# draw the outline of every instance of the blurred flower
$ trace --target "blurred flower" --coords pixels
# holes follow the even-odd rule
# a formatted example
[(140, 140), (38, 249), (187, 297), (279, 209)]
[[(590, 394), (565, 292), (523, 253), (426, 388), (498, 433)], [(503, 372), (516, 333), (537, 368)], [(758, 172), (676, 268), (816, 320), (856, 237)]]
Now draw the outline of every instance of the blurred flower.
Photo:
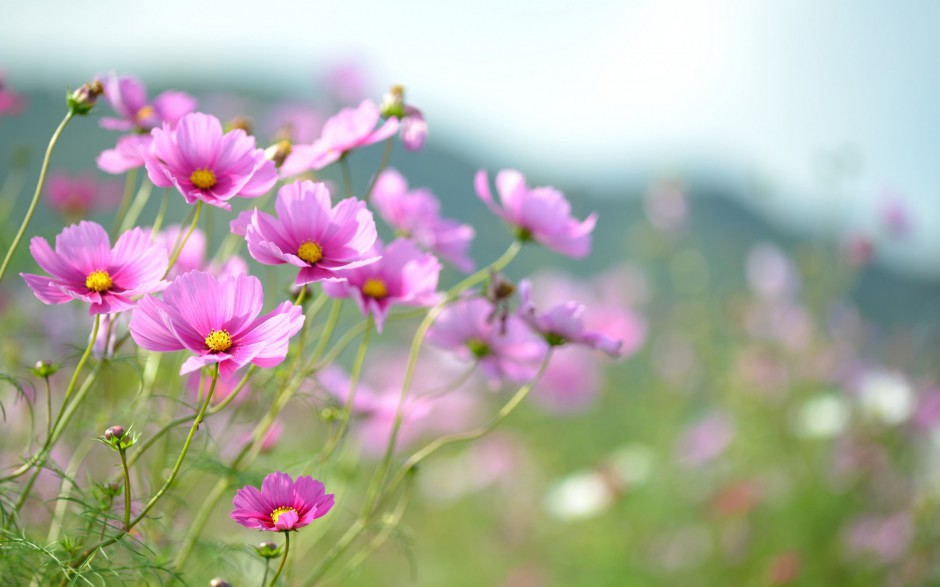
[(122, 234), (112, 249), (106, 231), (94, 222), (82, 221), (63, 230), (56, 238), (56, 250), (52, 250), (47, 241), (41, 237), (31, 239), (30, 250), (37, 263), (53, 277), (28, 274), (21, 274), (38, 299), (47, 304), (62, 304), (76, 299), (89, 303), (89, 314), (105, 314), (124, 311), (136, 305), (133, 297), (162, 290), (168, 283), (162, 280), (169, 261), (162, 247), (151, 242), (147, 232), (137, 227)]
[(548, 351), (545, 341), (532, 333), (521, 320), (510, 315), (504, 324), (491, 320), (492, 306), (485, 299), (465, 299), (448, 306), (437, 319), (428, 332), (427, 341), (439, 347), (452, 351), (462, 360), (474, 360), (478, 363), (487, 377), (492, 380), (509, 379), (515, 381), (526, 381), (535, 376), (540, 362)]
[(701, 466), (721, 456), (730, 445), (735, 435), (734, 423), (728, 415), (720, 412), (712, 412), (703, 418), (684, 433), (679, 442), (677, 449), (677, 456), (680, 463), (689, 466)]
[(58, 171), (50, 175), (46, 186), (47, 200), (52, 208), (68, 217), (81, 217), (93, 210), (108, 210), (117, 206), (121, 196), (121, 187), (113, 181), (98, 181), (93, 173), (85, 173), (78, 175), (72, 175), (63, 171)]
[(111, 73), (103, 82), (104, 94), (108, 102), (120, 118), (103, 117), (99, 122), (102, 127), (110, 130), (147, 132), (163, 124), (175, 125), (182, 117), (194, 111), (196, 107), (196, 100), (191, 95), (176, 91), (167, 91), (157, 96), (152, 103), (148, 101), (146, 87), (134, 77), (127, 76), (119, 77)]
[(799, 579), (802, 565), (802, 558), (798, 552), (788, 552), (776, 555), (770, 562), (768, 566), (768, 572), (770, 585), (774, 586), (790, 584)]
[(376, 240), (377, 234), (372, 214), (361, 199), (347, 198), (332, 206), (330, 194), (325, 184), (308, 181), (298, 181), (280, 187), (275, 205), (277, 218), (255, 209), (243, 212), (230, 224), (232, 232), (245, 236), (251, 256), (261, 263), (269, 265), (290, 264), (300, 269), (294, 283), (300, 285), (324, 280), (331, 281), (345, 279), (336, 272), (342, 269), (350, 269), (375, 262), (377, 258), (369, 252)]
[(428, 133), (428, 125), (420, 110), (411, 106), (405, 106), (404, 116), (401, 118), (400, 129), (400, 136), (402, 143), (406, 150), (413, 151), (420, 150), (423, 146)]
[(468, 272), (473, 269), (474, 263), (467, 252), (476, 233), (470, 225), (440, 217), (440, 205), (437, 199), (429, 190), (421, 188), (409, 191), (406, 179), (394, 169), (387, 169), (377, 178), (372, 195), (372, 201), (383, 220), (400, 234), (412, 239), (421, 247), (432, 252), (455, 265), (460, 270)]
[(594, 405), (601, 390), (601, 365), (595, 354), (583, 348), (574, 347), (556, 349), (539, 383), (532, 391), (530, 397), (532, 402), (543, 409), (555, 414), (574, 414), (586, 411)]
[(521, 305), (519, 309), (519, 316), (532, 328), (543, 337), (550, 346), (558, 346), (570, 343), (582, 345), (595, 350), (600, 350), (613, 357), (618, 355), (622, 342), (611, 339), (597, 332), (592, 332), (585, 329), (583, 318), (585, 308), (582, 304), (572, 301), (557, 305), (542, 313), (537, 312), (532, 297), (532, 283), (528, 280), (521, 280), (520, 289)]
[(366, 99), (356, 108), (344, 108), (339, 113), (328, 119), (324, 125), (320, 138), (309, 145), (296, 144), (280, 169), (280, 177), (290, 177), (311, 169), (319, 170), (338, 160), (350, 151), (384, 140), (398, 131), (399, 123), (397, 119), (388, 119), (376, 129), (381, 117), (380, 112), (375, 103)]
[(277, 171), (273, 163), (265, 158), (263, 150), (256, 148), (254, 138), (237, 129), (224, 134), (218, 118), (200, 113), (192, 113), (185, 116), (173, 127), (166, 123), (152, 131), (153, 141), (150, 151), (144, 157), (150, 179), (157, 187), (176, 187), (188, 203), (192, 204), (199, 200), (214, 206), (231, 209), (228, 200), (235, 196), (249, 198), (258, 197), (269, 191), (277, 181)]
[(120, 137), (117, 141), (115, 148), (102, 151), (95, 160), (99, 169), (112, 174), (121, 174), (131, 169), (145, 166), (145, 155), (150, 149), (153, 139), (151, 135), (127, 135)]
[(372, 250), (365, 254), (370, 257), (378, 257), (377, 261), (362, 266), (338, 270), (336, 275), (345, 279), (341, 281), (323, 283), (323, 293), (335, 298), (353, 298), (364, 315), (372, 314), (378, 332), (382, 331), (383, 323), (391, 305), (430, 306), (438, 302), (442, 296), (436, 291), (441, 265), (434, 256), (421, 251), (409, 239), (397, 239), (385, 247), (377, 240)]
[(24, 97), (10, 90), (6, 83), (4, 74), (0, 74), (0, 116), (16, 116), (22, 113), (25, 108), (26, 101)]
[(263, 291), (260, 281), (252, 276), (237, 276), (216, 278), (206, 273), (192, 271), (177, 278), (166, 290), (161, 301), (149, 295), (141, 300), (131, 319), (130, 330), (135, 341), (144, 349), (163, 352), (186, 350), (194, 353), (181, 367), (180, 374), (185, 374), (215, 363), (219, 363), (220, 375), (227, 376), (250, 362), (260, 367), (274, 367), (286, 358), (289, 338), (298, 332), (304, 321), (302, 309), (286, 300), (267, 315), (257, 318), (263, 304)]
[(232, 519), (246, 528), (282, 532), (298, 530), (329, 512), (334, 504), (334, 494), (326, 494), (323, 483), (308, 476), (298, 476), (295, 482), (287, 473), (276, 472), (265, 476), (260, 492), (256, 487), (247, 486), (237, 491), (233, 501)]
[(543, 505), (548, 515), (561, 521), (570, 522), (594, 518), (606, 512), (613, 504), (617, 496), (617, 491), (611, 484), (609, 479), (599, 471), (582, 471), (571, 475), (553, 484), (548, 490), (543, 501)]
[(909, 212), (905, 203), (900, 195), (894, 192), (888, 192), (882, 195), (879, 205), (879, 213), (881, 224), (887, 232), (888, 236), (895, 238), (900, 238), (909, 235), (911, 228), (911, 218)]
[(275, 139), (285, 139), (293, 143), (312, 143), (319, 135), (323, 126), (322, 114), (317, 110), (302, 103), (286, 103), (274, 106), (268, 113), (268, 121), (265, 127), (269, 137)]
[(583, 221), (578, 221), (571, 216), (570, 205), (561, 192), (551, 187), (528, 188), (523, 175), (516, 170), (503, 170), (498, 173), (495, 180), (502, 207), (494, 202), (486, 172), (480, 169), (475, 176), (475, 187), (477, 194), (492, 211), (515, 229), (516, 237), (522, 241), (534, 240), (548, 248), (570, 257), (583, 258), (589, 253), (591, 246), (591, 234), (596, 222), (596, 215), (592, 214)]
[(880, 515), (870, 514), (858, 518), (850, 524), (843, 536), (846, 546), (850, 553), (858, 556), (863, 560), (869, 560), (873, 558), (880, 563), (889, 563), (898, 561), (906, 554), (914, 536), (914, 527), (909, 513), (903, 511), (890, 515)]
[[(205, 233), (197, 227), (192, 232), (179, 253), (177, 260), (171, 271), (169, 277), (173, 278), (193, 270), (202, 270), (207, 247), (207, 241)], [(185, 236), (185, 231), (189, 229), (177, 224), (168, 226), (154, 237), (154, 241), (160, 244), (167, 250), (167, 254), (171, 255), (180, 244)]]
[[(216, 405), (224, 400), (228, 398), (242, 380), (242, 376), (235, 372), (224, 375), (220, 375), (216, 384), (212, 399), (212, 404)], [(212, 376), (198, 371), (192, 372), (187, 380), (187, 388), (194, 399), (198, 398), (201, 384), (203, 394), (207, 393), (210, 387)], [(232, 402), (237, 405), (243, 402), (250, 394), (250, 382), (246, 382), (244, 387)]]
[(826, 393), (809, 399), (802, 404), (797, 412), (794, 424), (795, 431), (798, 435), (809, 438), (833, 438), (839, 436), (846, 428), (849, 422), (850, 414), (850, 407), (843, 396), (833, 393)]
[(843, 244), (843, 252), (849, 264), (856, 267), (867, 265), (871, 260), (874, 254), (875, 248), (874, 244), (871, 238), (863, 234), (855, 234), (850, 236)]
[(868, 417), (889, 425), (899, 424), (910, 418), (913, 414), (915, 406), (915, 398), (914, 391), (905, 377), (899, 373), (881, 370), (875, 370), (864, 374), (859, 384), (858, 393), (859, 402), (862, 413)]
[(746, 263), (746, 272), (749, 285), (754, 292), (763, 297), (772, 299), (789, 297), (793, 295), (798, 287), (798, 279), (796, 271), (789, 259), (782, 250), (773, 244), (765, 243), (760, 243), (750, 249)]
[(369, 79), (364, 63), (356, 59), (348, 59), (334, 62), (324, 74), (323, 84), (333, 99), (341, 104), (355, 104), (371, 93)]

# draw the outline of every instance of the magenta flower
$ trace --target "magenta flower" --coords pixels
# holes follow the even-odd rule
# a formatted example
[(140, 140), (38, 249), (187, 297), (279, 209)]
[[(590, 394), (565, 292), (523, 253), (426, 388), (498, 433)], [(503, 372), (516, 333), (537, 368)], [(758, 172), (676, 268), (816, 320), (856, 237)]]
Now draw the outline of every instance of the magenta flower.
[(434, 256), (420, 251), (411, 240), (398, 239), (383, 249), (381, 242), (376, 240), (373, 256), (380, 257), (377, 261), (366, 265), (337, 272), (345, 281), (323, 283), (324, 293), (335, 298), (353, 297), (363, 314), (373, 314), (377, 329), (380, 333), (390, 305), (429, 306), (439, 302), (440, 296), (436, 291), (441, 265)]
[(228, 200), (236, 196), (250, 198), (261, 196), (272, 188), (277, 180), (277, 171), (273, 162), (266, 159), (263, 150), (255, 148), (255, 140), (239, 128), (223, 134), (221, 122), (215, 117), (200, 113), (192, 113), (185, 116), (173, 127), (166, 123), (152, 131), (153, 141), (150, 151), (143, 154), (150, 180), (158, 187), (176, 187), (190, 205), (200, 200), (208, 204), (230, 210)]
[(610, 338), (598, 332), (586, 331), (584, 320), (585, 306), (573, 301), (557, 305), (543, 313), (538, 313), (532, 298), (532, 283), (527, 279), (520, 282), (520, 291), (521, 305), (519, 309), (519, 315), (532, 329), (538, 333), (553, 347), (571, 343), (578, 344), (602, 351), (613, 357), (618, 356), (622, 342)]
[(80, 217), (92, 210), (106, 210), (116, 207), (119, 201), (121, 193), (121, 187), (112, 181), (99, 181), (92, 172), (79, 175), (72, 175), (61, 171), (53, 174), (46, 183), (47, 200), (52, 208), (67, 216), (74, 217)]
[(394, 169), (388, 169), (382, 173), (376, 181), (372, 196), (372, 200), (382, 218), (398, 233), (412, 239), (421, 247), (447, 260), (464, 272), (472, 271), (474, 264), (467, 251), (476, 232), (472, 227), (440, 216), (440, 205), (436, 197), (427, 189), (418, 189), (409, 191), (405, 178)]
[(514, 228), (517, 238), (523, 241), (534, 240), (546, 247), (573, 258), (584, 258), (591, 250), (591, 234), (596, 222), (596, 215), (592, 214), (583, 221), (578, 221), (572, 217), (569, 203), (561, 192), (551, 187), (528, 188), (524, 176), (517, 171), (511, 170), (500, 171), (495, 178), (502, 208), (493, 201), (486, 172), (480, 169), (475, 178), (475, 187), (478, 195), (494, 213)]
[(4, 76), (0, 73), (0, 116), (7, 115), (14, 116), (18, 115), (23, 111), (25, 103), (25, 99), (20, 95), (13, 92), (6, 86)]
[(133, 135), (121, 136), (113, 149), (107, 149), (101, 152), (96, 160), (98, 168), (108, 173), (115, 174), (122, 174), (131, 169), (145, 166), (145, 154), (149, 152), (153, 139), (152, 135)]
[(411, 106), (404, 106), (404, 115), (401, 119), (400, 124), (400, 138), (405, 149), (411, 151), (418, 151), (423, 147), (428, 131), (428, 126), (420, 110)]
[(384, 140), (398, 131), (399, 123), (397, 119), (393, 118), (387, 120), (377, 128), (381, 115), (378, 106), (370, 100), (365, 100), (356, 108), (344, 108), (339, 113), (328, 119), (324, 125), (320, 138), (310, 145), (294, 145), (292, 152), (286, 159), (280, 171), (282, 177), (289, 177), (311, 169), (319, 170), (336, 161), (352, 150)]
[(103, 83), (105, 97), (120, 118), (103, 117), (100, 122), (101, 127), (112, 130), (146, 132), (165, 123), (173, 125), (184, 116), (194, 111), (196, 107), (196, 100), (191, 95), (176, 91), (167, 91), (159, 95), (153, 102), (149, 102), (145, 86), (137, 79), (129, 76), (119, 77), (112, 74)]
[(275, 472), (265, 477), (260, 491), (255, 487), (247, 486), (237, 491), (233, 501), (232, 519), (246, 528), (282, 532), (298, 530), (328, 513), (334, 505), (334, 494), (326, 494), (323, 483), (308, 476), (298, 476), (296, 483), (287, 473)]
[(289, 263), (300, 269), (296, 279), (298, 285), (319, 281), (343, 279), (336, 271), (348, 269), (376, 261), (376, 257), (369, 252), (377, 236), (373, 215), (362, 201), (352, 198), (343, 199), (333, 208), (326, 184), (307, 181), (298, 181), (284, 186), (279, 190), (275, 206), (277, 214), (276, 218), (258, 210), (245, 211), (230, 224), (232, 232), (245, 236), (251, 256), (262, 264), (273, 265)]
[(30, 250), (35, 260), (52, 277), (29, 274), (21, 274), (38, 299), (47, 304), (61, 304), (77, 299), (90, 304), (89, 313), (93, 315), (120, 312), (135, 306), (134, 296), (160, 291), (168, 286), (163, 277), (168, 265), (168, 258), (164, 248), (151, 242), (147, 231), (135, 228), (122, 234), (112, 248), (107, 234), (103, 227), (93, 222), (83, 221), (66, 228), (56, 237), (55, 252), (43, 237), (34, 237), (30, 244)]
[(485, 299), (476, 298), (459, 301), (443, 311), (428, 332), (427, 340), (434, 345), (454, 352), (460, 360), (476, 360), (490, 380), (510, 379), (516, 381), (525, 381), (534, 377), (547, 351), (547, 344), (542, 338), (533, 334), (519, 318), (509, 315), (504, 322), (495, 317), (491, 304)]
[(166, 352), (188, 350), (195, 354), (185, 361), (180, 371), (181, 375), (218, 362), (221, 376), (226, 376), (249, 363), (262, 367), (272, 367), (281, 363), (287, 355), (289, 339), (298, 332), (304, 321), (301, 308), (285, 301), (268, 314), (258, 318), (263, 302), (262, 285), (256, 277), (244, 275), (216, 277), (206, 273), (192, 271), (177, 278), (166, 290), (162, 301), (150, 296), (141, 300), (131, 318), (130, 331), (137, 344), (147, 350)]

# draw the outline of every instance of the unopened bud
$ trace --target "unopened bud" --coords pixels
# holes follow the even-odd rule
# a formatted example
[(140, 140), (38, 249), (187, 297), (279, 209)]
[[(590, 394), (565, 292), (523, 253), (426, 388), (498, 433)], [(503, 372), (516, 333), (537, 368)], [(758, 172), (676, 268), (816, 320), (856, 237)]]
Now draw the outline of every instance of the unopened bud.
[(290, 141), (285, 139), (286, 140), (279, 140), (265, 150), (265, 157), (273, 162), (277, 168), (281, 167), (288, 156), (292, 151), (292, 145)]
[(100, 81), (96, 80), (85, 84), (78, 89), (67, 94), (66, 98), (68, 107), (73, 114), (86, 115), (92, 108), (96, 102), (98, 97), (105, 91)]
[(507, 300), (513, 296), (516, 290), (516, 285), (507, 279), (500, 273), (492, 273), (486, 291), (486, 296), (491, 302), (496, 303)]
[(259, 556), (265, 559), (272, 559), (281, 556), (281, 548), (273, 542), (263, 542), (254, 548)]
[(400, 118), (404, 117), (404, 86), (397, 84), (392, 86), (388, 92), (384, 95), (380, 110), (382, 115), (387, 118), (393, 117)]
[(246, 134), (251, 135), (253, 134), (253, 122), (248, 117), (242, 116), (237, 116), (227, 122), (226, 127), (226, 131), (238, 129), (243, 130)]
[(31, 371), (38, 377), (47, 378), (54, 374), (58, 371), (59, 367), (57, 364), (41, 360), (36, 362)]
[(231, 584), (224, 579), (220, 577), (215, 577), (209, 581), (209, 587), (231, 587)]
[(112, 426), (106, 430), (104, 435), (106, 440), (110, 441), (112, 438), (121, 439), (125, 433), (125, 429), (121, 426)]

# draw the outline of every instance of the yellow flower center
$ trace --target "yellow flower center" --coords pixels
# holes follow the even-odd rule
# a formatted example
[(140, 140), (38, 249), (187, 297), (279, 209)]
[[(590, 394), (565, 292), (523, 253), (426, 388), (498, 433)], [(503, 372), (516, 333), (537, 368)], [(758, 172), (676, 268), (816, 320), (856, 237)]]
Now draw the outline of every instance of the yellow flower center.
[(223, 352), (232, 347), (232, 339), (230, 334), (225, 330), (212, 330), (210, 334), (205, 339), (206, 346), (211, 350), (215, 352)]
[(376, 299), (380, 299), (385, 298), (388, 294), (388, 290), (386, 284), (381, 279), (375, 278), (368, 278), (362, 286), (361, 290), (363, 295)]
[(190, 179), (191, 183), (197, 188), (207, 190), (215, 186), (217, 182), (214, 172), (207, 168), (201, 168), (192, 172)]
[(108, 272), (104, 270), (99, 270), (91, 272), (87, 277), (85, 284), (88, 289), (97, 292), (101, 292), (109, 290), (113, 284)]
[(304, 241), (297, 250), (297, 256), (304, 261), (312, 265), (321, 260), (323, 256), (323, 252), (321, 246), (317, 243), (310, 241)]
[(276, 525), (278, 520), (281, 515), (287, 512), (292, 512), (297, 513), (293, 507), (286, 506), (282, 506), (277, 508), (271, 512), (270, 516), (273, 523)]
[(155, 111), (152, 105), (145, 105), (139, 109), (135, 115), (136, 121), (141, 121), (154, 115)]

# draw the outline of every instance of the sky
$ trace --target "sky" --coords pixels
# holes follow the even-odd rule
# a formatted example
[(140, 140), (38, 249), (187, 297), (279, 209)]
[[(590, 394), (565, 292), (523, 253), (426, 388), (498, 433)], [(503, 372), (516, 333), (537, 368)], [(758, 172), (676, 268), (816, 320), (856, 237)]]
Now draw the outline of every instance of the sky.
[(505, 1), (338, 2), (166, 0), (156, 3), (104, 0), (87, 3), (47, 1), (5, 3), (1, 9), (0, 62), (12, 85), (59, 87), (78, 84), (102, 70), (132, 73), (159, 87), (171, 87), (174, 79), (218, 80), (220, 84), (252, 81), (288, 92), (309, 89), (313, 71), (340, 60), (355, 59), (367, 64), (376, 78), (407, 84), (410, 101), (423, 107), (433, 136), (455, 137), (492, 166), (516, 167), (560, 183), (588, 184), (615, 195), (625, 179), (685, 172), (751, 198), (782, 222), (805, 232), (839, 235), (876, 226), (880, 204), (890, 197), (901, 201), (913, 220), (912, 234), (885, 252), (896, 267), (940, 277), (940, 83), (940, 3), (929, 1), (846, 0), (769, 2), (735, 0)]

